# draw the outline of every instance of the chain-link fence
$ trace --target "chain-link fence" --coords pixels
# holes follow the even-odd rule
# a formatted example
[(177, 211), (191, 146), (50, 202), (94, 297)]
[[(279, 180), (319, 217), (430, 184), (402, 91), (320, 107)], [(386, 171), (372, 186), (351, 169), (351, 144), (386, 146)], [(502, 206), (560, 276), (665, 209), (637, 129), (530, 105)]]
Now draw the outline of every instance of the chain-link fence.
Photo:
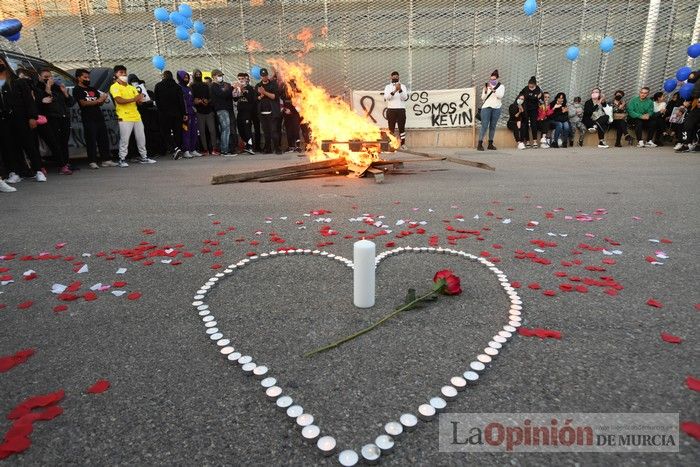
[[(674, 76), (677, 68), (687, 63), (686, 47), (700, 38), (700, 10), (697, 0), (592, 0), (566, 1), (540, 0), (537, 13), (529, 18), (522, 11), (522, 1), (502, 0), (190, 0), (196, 17), (207, 24), (205, 49), (197, 49), (175, 37), (173, 26), (156, 22), (152, 10), (161, 5), (172, 11), (181, 2), (148, 0), (0, 0), (0, 17), (19, 17), (26, 25), (16, 46), (4, 41), (2, 47), (20, 48), (27, 54), (40, 56), (66, 69), (81, 66), (112, 66), (120, 62), (152, 84), (159, 75), (150, 62), (155, 53), (167, 57), (167, 69), (220, 68), (230, 76), (276, 55), (293, 60), (303, 44), (295, 37), (304, 27), (312, 28), (314, 48), (301, 59), (314, 68), (314, 79), (334, 94), (348, 97), (353, 89), (382, 89), (391, 70), (398, 70), (411, 89), (439, 89), (472, 86), (484, 82), (493, 69), (498, 69), (507, 91), (505, 100), (512, 100), (531, 75), (537, 75), (543, 89), (553, 92), (564, 91), (572, 95), (586, 95), (591, 87), (598, 85), (608, 94), (619, 88), (632, 92), (643, 83), (659, 90), (665, 78)], [(609, 54), (601, 54), (598, 43), (605, 34), (615, 38), (615, 50)], [(582, 53), (574, 64), (564, 57), (567, 47), (577, 45)]]

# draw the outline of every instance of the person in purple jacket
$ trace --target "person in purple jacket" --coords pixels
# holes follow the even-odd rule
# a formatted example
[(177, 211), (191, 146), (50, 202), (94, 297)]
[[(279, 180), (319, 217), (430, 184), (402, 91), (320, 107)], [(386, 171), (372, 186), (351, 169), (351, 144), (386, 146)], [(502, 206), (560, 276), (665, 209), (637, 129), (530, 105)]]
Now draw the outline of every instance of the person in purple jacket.
[(184, 151), (183, 158), (201, 157), (203, 155), (196, 151), (198, 133), (197, 126), (197, 118), (196, 111), (194, 107), (194, 100), (191, 88), (189, 87), (190, 79), (190, 74), (180, 69), (177, 73), (177, 79), (182, 89), (184, 98), (186, 119), (183, 123), (182, 150)]

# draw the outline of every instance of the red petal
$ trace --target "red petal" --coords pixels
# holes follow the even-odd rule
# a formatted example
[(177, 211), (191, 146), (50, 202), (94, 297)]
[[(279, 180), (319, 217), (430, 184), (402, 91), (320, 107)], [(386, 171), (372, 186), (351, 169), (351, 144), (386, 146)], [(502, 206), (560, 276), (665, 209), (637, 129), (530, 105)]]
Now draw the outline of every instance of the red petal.
[(113, 287), (118, 288), (125, 287), (127, 284), (127, 282), (123, 281), (116, 281), (113, 283)]
[(89, 388), (87, 390), (88, 393), (92, 394), (96, 394), (104, 392), (110, 387), (110, 382), (106, 380), (99, 380)]
[(517, 332), (521, 335), (528, 337), (538, 337), (542, 339), (548, 338), (561, 339), (561, 332), (553, 330), (546, 329), (540, 328), (534, 328), (520, 327)]
[(385, 247), (390, 248), (394, 247), (396, 244), (396, 243), (392, 241), (385, 243)]
[(25, 349), (15, 353), (14, 355), (5, 356), (0, 358), (0, 373), (8, 371), (16, 366), (26, 362), (27, 359), (33, 355), (35, 351), (32, 349)]
[(651, 298), (646, 302), (647, 304), (647, 305), (658, 308), (662, 308), (663, 306), (664, 305), (660, 302), (652, 298)]
[(69, 306), (61, 304), (54, 307), (53, 310), (55, 312), (62, 312), (67, 310)]
[(547, 296), (555, 296), (556, 294), (557, 293), (553, 290), (547, 290), (543, 291), (543, 294)]
[(665, 238), (664, 238), (660, 239), (660, 241), (661, 243), (670, 244), (672, 243), (672, 240)]
[(679, 337), (665, 332), (661, 332), (661, 337), (664, 341), (668, 343), (679, 344), (682, 342), (682, 338)]
[(30, 308), (33, 304), (33, 301), (29, 300), (19, 304), (18, 307), (20, 309), (26, 309)]
[(141, 298), (142, 294), (139, 292), (132, 292), (127, 295), (127, 299), (132, 300), (137, 300)]
[(680, 424), (680, 430), (700, 441), (700, 424), (690, 421), (685, 421)]
[(518, 281), (514, 281), (512, 282), (511, 283), (511, 287), (516, 288), (514, 289), (519, 289), (521, 287), (521, 283)]
[(695, 378), (691, 376), (687, 376), (686, 381), (687, 387), (692, 390), (696, 391), (700, 391), (700, 379)]
[(22, 436), (15, 436), (8, 439), (0, 445), (0, 459), (3, 459), (10, 456), (10, 455), (20, 453), (26, 450), (31, 446), (31, 442), (29, 438)]
[(93, 301), (97, 299), (98, 298), (96, 293), (92, 291), (91, 291), (84, 293), (83, 297), (85, 301)]
[(211, 267), (211, 269), (215, 269), (214, 270), (222, 268), (222, 265), (220, 264), (213, 264)]
[(12, 410), (7, 416), (8, 419), (15, 420), (20, 418), (28, 414), (35, 408), (42, 407), (46, 407), (54, 404), (62, 400), (65, 395), (64, 390), (60, 390), (53, 393), (31, 397), (26, 399)]
[(527, 287), (533, 290), (537, 290), (541, 289), (541, 288), (540, 284), (535, 282), (536, 283), (530, 283)]

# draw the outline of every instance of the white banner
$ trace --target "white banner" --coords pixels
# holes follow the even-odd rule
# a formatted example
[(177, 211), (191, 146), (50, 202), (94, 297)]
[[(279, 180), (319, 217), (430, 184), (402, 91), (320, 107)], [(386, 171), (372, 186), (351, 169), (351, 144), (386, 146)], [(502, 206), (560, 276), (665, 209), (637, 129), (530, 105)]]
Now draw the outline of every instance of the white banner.
[[(406, 107), (407, 120), (406, 128), (411, 129), (460, 128), (473, 126), (476, 107), (475, 88), (416, 91), (410, 92)], [(352, 98), (352, 107), (358, 114), (367, 116), (380, 127), (386, 128), (388, 124), (386, 120), (386, 104), (383, 97), (383, 91), (353, 91)]]

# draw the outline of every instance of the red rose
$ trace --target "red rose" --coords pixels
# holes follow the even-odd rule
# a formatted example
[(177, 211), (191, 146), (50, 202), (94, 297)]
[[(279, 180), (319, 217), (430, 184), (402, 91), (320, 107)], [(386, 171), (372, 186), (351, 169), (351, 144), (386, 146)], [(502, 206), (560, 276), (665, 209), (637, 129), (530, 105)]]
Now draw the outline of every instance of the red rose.
[(436, 290), (447, 295), (459, 295), (462, 291), (459, 277), (453, 274), (452, 270), (446, 269), (437, 272), (435, 275), (433, 280), (436, 285)]

